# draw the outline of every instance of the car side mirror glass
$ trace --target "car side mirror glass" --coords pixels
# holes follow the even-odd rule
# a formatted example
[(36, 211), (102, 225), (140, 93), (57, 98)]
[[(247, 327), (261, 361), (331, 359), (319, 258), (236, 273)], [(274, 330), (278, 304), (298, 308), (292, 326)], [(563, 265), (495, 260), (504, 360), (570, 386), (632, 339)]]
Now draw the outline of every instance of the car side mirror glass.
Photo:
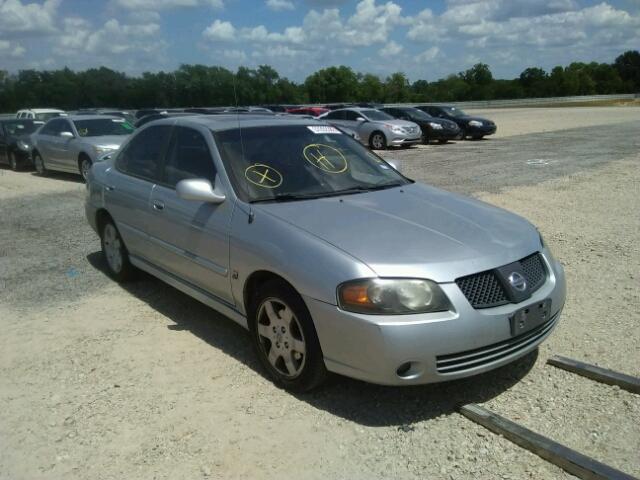
[(59, 134), (61, 138), (74, 138), (74, 136), (72, 132), (66, 131), (64, 131)]
[(385, 161), (393, 168), (397, 171), (400, 172), (400, 162), (399, 164), (398, 160), (386, 159)]
[(220, 204), (225, 201), (226, 196), (216, 188), (212, 186), (210, 181), (206, 179), (199, 178), (195, 179), (188, 179), (179, 181), (176, 186), (176, 192), (179, 198), (191, 201), (197, 201), (215, 204)]

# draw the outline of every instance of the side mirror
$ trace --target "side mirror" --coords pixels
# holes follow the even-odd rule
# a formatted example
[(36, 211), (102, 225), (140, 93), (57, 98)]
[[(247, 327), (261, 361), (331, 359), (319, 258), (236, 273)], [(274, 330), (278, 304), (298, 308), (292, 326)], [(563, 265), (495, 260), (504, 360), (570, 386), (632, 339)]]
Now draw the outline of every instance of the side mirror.
[(366, 122), (366, 119), (362, 117), (357, 117), (356, 120), (358, 122)]
[(391, 160), (387, 159), (386, 162), (397, 171), (400, 172), (400, 168), (399, 163), (397, 160)]
[(64, 131), (59, 134), (61, 138), (66, 138), (71, 139), (69, 138), (74, 138), (74, 136), (72, 132), (66, 131)]
[(199, 179), (188, 179), (178, 182), (176, 186), (176, 192), (179, 198), (186, 200), (203, 202), (215, 204), (221, 204), (226, 198), (224, 194), (216, 191), (209, 180), (197, 178)]

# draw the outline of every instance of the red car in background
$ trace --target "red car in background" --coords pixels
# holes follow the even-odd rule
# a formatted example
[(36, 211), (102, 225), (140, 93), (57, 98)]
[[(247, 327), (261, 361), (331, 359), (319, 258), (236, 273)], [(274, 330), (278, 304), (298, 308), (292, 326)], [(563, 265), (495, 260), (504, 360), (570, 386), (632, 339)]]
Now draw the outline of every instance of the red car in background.
[(301, 107), (297, 108), (288, 109), (286, 113), (297, 115), (311, 115), (316, 117), (331, 110), (321, 107)]

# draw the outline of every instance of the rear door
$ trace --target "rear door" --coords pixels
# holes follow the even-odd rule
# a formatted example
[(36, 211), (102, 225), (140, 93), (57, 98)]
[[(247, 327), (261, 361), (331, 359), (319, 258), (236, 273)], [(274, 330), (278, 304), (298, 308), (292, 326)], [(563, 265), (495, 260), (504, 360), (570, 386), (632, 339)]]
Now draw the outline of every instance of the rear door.
[(219, 204), (179, 199), (175, 189), (177, 183), (181, 180), (199, 178), (205, 179), (215, 186), (216, 170), (210, 148), (211, 136), (194, 128), (182, 126), (175, 126), (171, 143), (166, 157), (161, 180), (154, 188), (151, 197), (151, 218), (149, 232), (153, 242), (163, 251), (157, 260), (160, 266), (189, 283), (212, 294), (230, 305), (234, 304), (230, 283), (229, 268), (229, 252), (230, 226), (234, 203), (229, 199)]
[(114, 219), (130, 254), (134, 256), (153, 263), (159, 254), (153, 243), (149, 241), (148, 230), (151, 213), (150, 197), (154, 186), (160, 176), (160, 170), (172, 128), (169, 124), (147, 127), (134, 136), (117, 156), (114, 167), (107, 172), (107, 184), (105, 188), (105, 202), (107, 209)]

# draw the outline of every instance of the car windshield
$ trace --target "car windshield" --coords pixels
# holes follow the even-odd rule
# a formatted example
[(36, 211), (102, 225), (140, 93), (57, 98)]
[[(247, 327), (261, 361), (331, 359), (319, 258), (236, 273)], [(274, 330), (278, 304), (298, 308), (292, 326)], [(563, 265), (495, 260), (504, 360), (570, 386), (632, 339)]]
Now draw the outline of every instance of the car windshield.
[(412, 118), (414, 118), (418, 120), (433, 120), (433, 118), (425, 112), (421, 110), (414, 108), (405, 108), (407, 109), (402, 109), (402, 111)]
[(114, 119), (107, 118), (103, 119), (98, 119), (76, 120), (74, 122), (76, 129), (81, 137), (109, 136), (114, 135), (128, 135), (132, 133), (134, 129), (134, 127), (123, 119)]
[(394, 118), (388, 114), (378, 110), (371, 109), (367, 110), (361, 110), (361, 114), (370, 120), (377, 121), (382, 121), (393, 120)]
[(4, 126), (7, 133), (12, 136), (29, 134), (35, 131), (39, 125), (36, 124), (32, 121), (12, 121), (4, 123)]
[(35, 115), (35, 119), (41, 121), (45, 122), (49, 120), (49, 119), (56, 118), (62, 116), (66, 116), (62, 113), (58, 112), (50, 112), (48, 113), (36, 113)]
[(235, 129), (214, 133), (223, 162), (236, 191), (243, 200), (252, 202), (265, 201), (285, 201), (355, 193), (403, 185), (410, 182), (379, 157), (348, 136), (331, 126), (317, 125), (303, 126), (278, 126)]
[(440, 107), (451, 116), (454, 117), (460, 117), (467, 116), (467, 114), (463, 111), (455, 107)]

